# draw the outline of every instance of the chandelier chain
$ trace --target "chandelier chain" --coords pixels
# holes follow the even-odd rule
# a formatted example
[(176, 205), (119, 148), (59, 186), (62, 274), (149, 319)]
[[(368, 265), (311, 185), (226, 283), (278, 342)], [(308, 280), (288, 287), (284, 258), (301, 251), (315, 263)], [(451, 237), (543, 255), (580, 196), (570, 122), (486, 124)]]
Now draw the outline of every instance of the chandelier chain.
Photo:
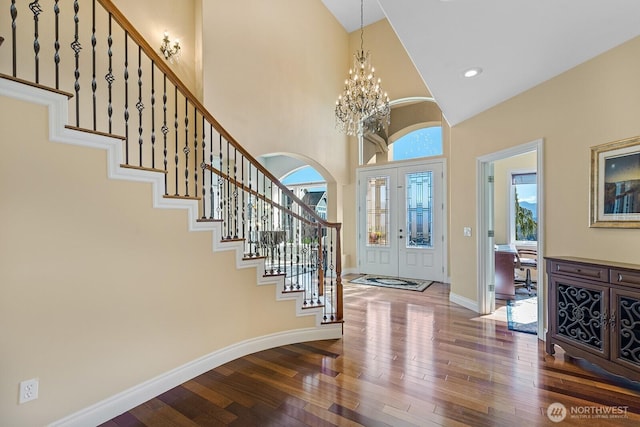
[(364, 0), (361, 0), (361, 30), (360, 34), (361, 42), (361, 49), (354, 54), (354, 68), (349, 70), (349, 75), (345, 82), (343, 93), (338, 98), (335, 109), (336, 121), (336, 127), (348, 135), (365, 134), (378, 132), (390, 124), (390, 107), (388, 95), (382, 91), (380, 78), (375, 79), (375, 70), (371, 63), (371, 56), (369, 52), (364, 50)]
[(361, 25), (360, 30), (361, 46), (361, 51), (364, 51), (364, 5), (363, 6), (364, 1), (362, 0), (361, 1)]

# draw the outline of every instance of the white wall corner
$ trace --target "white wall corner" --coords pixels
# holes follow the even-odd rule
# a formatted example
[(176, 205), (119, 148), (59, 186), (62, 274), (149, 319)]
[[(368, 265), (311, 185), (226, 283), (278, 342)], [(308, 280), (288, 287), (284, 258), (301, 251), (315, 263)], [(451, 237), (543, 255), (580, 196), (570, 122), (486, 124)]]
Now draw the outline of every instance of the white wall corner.
[(456, 304), (473, 311), (478, 314), (479, 312), (478, 302), (474, 300), (452, 293), (450, 293), (449, 301)]

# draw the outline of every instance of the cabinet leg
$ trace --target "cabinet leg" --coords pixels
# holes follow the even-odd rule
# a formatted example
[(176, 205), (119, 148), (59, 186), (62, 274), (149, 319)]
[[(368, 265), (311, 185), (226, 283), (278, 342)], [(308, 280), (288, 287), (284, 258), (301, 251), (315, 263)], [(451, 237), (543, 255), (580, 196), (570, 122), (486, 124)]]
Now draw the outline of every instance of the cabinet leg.
[(555, 351), (554, 344), (551, 342), (550, 337), (547, 336), (545, 344), (546, 348), (546, 353), (550, 355), (554, 355), (555, 353)]

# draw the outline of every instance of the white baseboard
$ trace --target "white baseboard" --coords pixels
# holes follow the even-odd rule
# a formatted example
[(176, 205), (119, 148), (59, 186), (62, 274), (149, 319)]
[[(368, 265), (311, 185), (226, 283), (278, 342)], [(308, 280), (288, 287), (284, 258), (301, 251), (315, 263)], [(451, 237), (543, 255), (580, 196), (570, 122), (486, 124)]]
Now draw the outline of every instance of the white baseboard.
[(473, 311), (479, 313), (478, 301), (473, 300), (453, 293), (450, 293), (449, 301)]
[(99, 425), (179, 385), (223, 364), (243, 356), (267, 349), (300, 342), (330, 339), (338, 339), (342, 337), (342, 324), (336, 324), (319, 327), (295, 330), (278, 333), (243, 341), (206, 355), (122, 392), (50, 424), (49, 427), (82, 427)]

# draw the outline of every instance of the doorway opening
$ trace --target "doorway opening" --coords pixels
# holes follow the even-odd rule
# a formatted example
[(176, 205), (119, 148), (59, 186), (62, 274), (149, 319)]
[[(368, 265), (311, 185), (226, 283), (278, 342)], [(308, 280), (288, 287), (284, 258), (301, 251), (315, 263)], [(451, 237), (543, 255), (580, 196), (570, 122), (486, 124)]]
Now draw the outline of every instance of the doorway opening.
[(531, 296), (537, 298), (537, 335), (543, 337), (544, 299), (543, 224), (543, 140), (537, 140), (532, 142), (477, 158), (478, 206), (478, 309), (481, 314), (490, 314), (496, 310), (496, 298), (503, 299), (501, 303)]

